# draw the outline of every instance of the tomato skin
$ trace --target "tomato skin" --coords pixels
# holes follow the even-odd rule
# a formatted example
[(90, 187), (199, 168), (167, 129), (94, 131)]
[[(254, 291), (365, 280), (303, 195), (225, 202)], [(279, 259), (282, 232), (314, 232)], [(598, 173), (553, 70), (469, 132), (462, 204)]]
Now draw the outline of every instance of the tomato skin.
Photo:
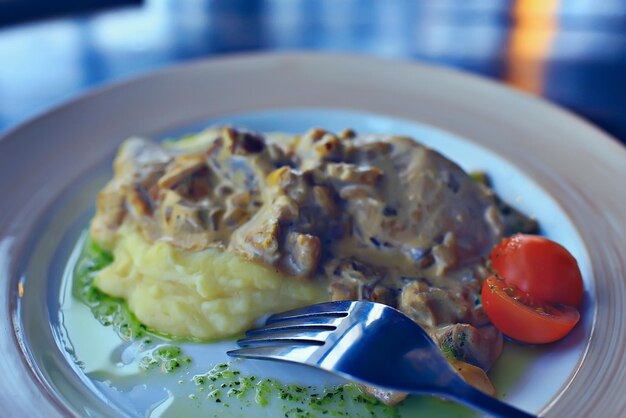
[(579, 320), (580, 316), (578, 310), (572, 307), (562, 305), (554, 306), (538, 304), (518, 289), (510, 287), (501, 279), (491, 275), (484, 283), (481, 294), (484, 311), (495, 326), (506, 335), (514, 339), (527, 343), (540, 344), (553, 342), (559, 340), (569, 333)]
[(501, 241), (492, 251), (490, 257), (492, 269), (509, 284), (528, 294), (534, 299), (549, 304), (561, 304), (579, 308), (583, 295), (583, 285), (582, 276), (575, 258), (564, 247), (557, 243), (541, 236), (522, 234), (516, 234)]

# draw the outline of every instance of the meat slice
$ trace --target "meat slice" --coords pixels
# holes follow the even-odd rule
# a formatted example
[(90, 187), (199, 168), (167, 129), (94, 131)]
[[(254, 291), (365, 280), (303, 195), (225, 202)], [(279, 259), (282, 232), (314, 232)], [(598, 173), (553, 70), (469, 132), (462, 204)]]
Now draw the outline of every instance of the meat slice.
[[(355, 213), (355, 229), (363, 231), (363, 241), (374, 235), (379, 242), (387, 242), (420, 270), (431, 267), (439, 277), (448, 270), (454, 270), (480, 261), (502, 237), (502, 222), (497, 216), (489, 222), (486, 218), (495, 204), (493, 192), (477, 183), (457, 165), (437, 152), (416, 143), (412, 139), (401, 137), (391, 137), (386, 142), (388, 149), (373, 151), (364, 149), (364, 145), (372, 145), (365, 139), (358, 138), (352, 141), (357, 147), (352, 160), (353, 164), (377, 168), (384, 173), (376, 189), (380, 195), (377, 201), (381, 203), (376, 214), (372, 205), (352, 204), (348, 208)], [(430, 254), (435, 258), (435, 264), (422, 265), (423, 258)], [(359, 216), (365, 207), (368, 211), (367, 216)], [(443, 245), (448, 248), (440, 247), (433, 252), (435, 247)]]

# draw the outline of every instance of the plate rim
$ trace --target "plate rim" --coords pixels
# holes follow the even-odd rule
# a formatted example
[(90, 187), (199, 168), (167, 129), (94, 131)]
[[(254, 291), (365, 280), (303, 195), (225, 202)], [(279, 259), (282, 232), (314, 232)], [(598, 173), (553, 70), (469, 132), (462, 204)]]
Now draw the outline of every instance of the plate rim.
[[(340, 60), (342, 65), (355, 65), (359, 63), (375, 62), (412, 68), (417, 74), (419, 71), (434, 72), (481, 87), (498, 90), (500, 94), (529, 101), (529, 106), (542, 108), (556, 118), (575, 126), (581, 127), (593, 133), (594, 141), (605, 141), (601, 144), (607, 151), (615, 149), (626, 157), (626, 150), (618, 141), (590, 123), (571, 112), (554, 105), (542, 99), (522, 93), (486, 79), (459, 71), (406, 60), (397, 60), (348, 54), (306, 53), (281, 52), (273, 53), (235, 54), (218, 58), (200, 59), (124, 79), (95, 88), (84, 94), (73, 98), (9, 129), (0, 135), (0, 150), (6, 148), (6, 144), (13, 141), (26, 131), (50, 118), (55, 118), (58, 114), (92, 100), (104, 97), (112, 91), (122, 90), (138, 83), (154, 81), (161, 77), (175, 77), (189, 69), (220, 65), (222, 63), (233, 65), (249, 64), (259, 60), (282, 60), (294, 63), (316, 60)], [(594, 309), (594, 319), (589, 340), (576, 368), (567, 383), (558, 394), (543, 410), (550, 412), (572, 384), (580, 370), (589, 352), (596, 331), (597, 305)], [(10, 275), (7, 285), (0, 288), (0, 297), (9, 298), (7, 319), (14, 320), (16, 287), (18, 276)], [(58, 400), (45, 391), (51, 403), (59, 409)], [(7, 238), (0, 234), (0, 244), (11, 238), (10, 233)], [(19, 344), (19, 337), (10, 331), (15, 343)], [(0, 233), (4, 233), (2, 221), (0, 222)], [(0, 344), (5, 336), (0, 333)], [(436, 126), (436, 128), (446, 130), (446, 127)], [(68, 411), (57, 411), (63, 414), (72, 412)], [(465, 138), (462, 134), (452, 131), (455, 134)], [(0, 277), (2, 277), (2, 265), (0, 265)], [(501, 156), (499, 151), (489, 149)], [(592, 266), (595, 272), (595, 264), (592, 259)], [(467, 140), (473, 141), (472, 137)]]

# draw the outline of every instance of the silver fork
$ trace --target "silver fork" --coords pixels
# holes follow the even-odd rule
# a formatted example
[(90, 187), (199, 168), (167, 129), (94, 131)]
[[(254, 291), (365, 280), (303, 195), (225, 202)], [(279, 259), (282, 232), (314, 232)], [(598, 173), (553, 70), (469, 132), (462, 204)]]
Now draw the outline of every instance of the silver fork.
[(364, 301), (342, 301), (323, 303), (270, 316), (263, 327), (248, 331), (245, 338), (237, 342), (242, 348), (228, 352), (229, 356), (297, 363), (317, 367), (356, 382), (392, 391), (420, 394), (431, 394), (455, 401), (497, 417), (526, 418), (533, 416), (498, 400), (469, 385), (457, 374), (425, 331), (415, 322), (397, 310), (382, 304)]

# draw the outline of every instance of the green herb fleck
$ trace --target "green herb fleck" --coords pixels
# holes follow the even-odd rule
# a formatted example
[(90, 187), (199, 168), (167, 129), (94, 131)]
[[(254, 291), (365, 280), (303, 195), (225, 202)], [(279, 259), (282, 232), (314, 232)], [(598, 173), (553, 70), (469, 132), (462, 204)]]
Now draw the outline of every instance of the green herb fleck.
[(188, 356), (184, 356), (180, 347), (168, 345), (161, 345), (147, 352), (147, 354), (140, 360), (139, 367), (146, 370), (158, 367), (165, 373), (171, 373), (189, 363), (191, 360)]

